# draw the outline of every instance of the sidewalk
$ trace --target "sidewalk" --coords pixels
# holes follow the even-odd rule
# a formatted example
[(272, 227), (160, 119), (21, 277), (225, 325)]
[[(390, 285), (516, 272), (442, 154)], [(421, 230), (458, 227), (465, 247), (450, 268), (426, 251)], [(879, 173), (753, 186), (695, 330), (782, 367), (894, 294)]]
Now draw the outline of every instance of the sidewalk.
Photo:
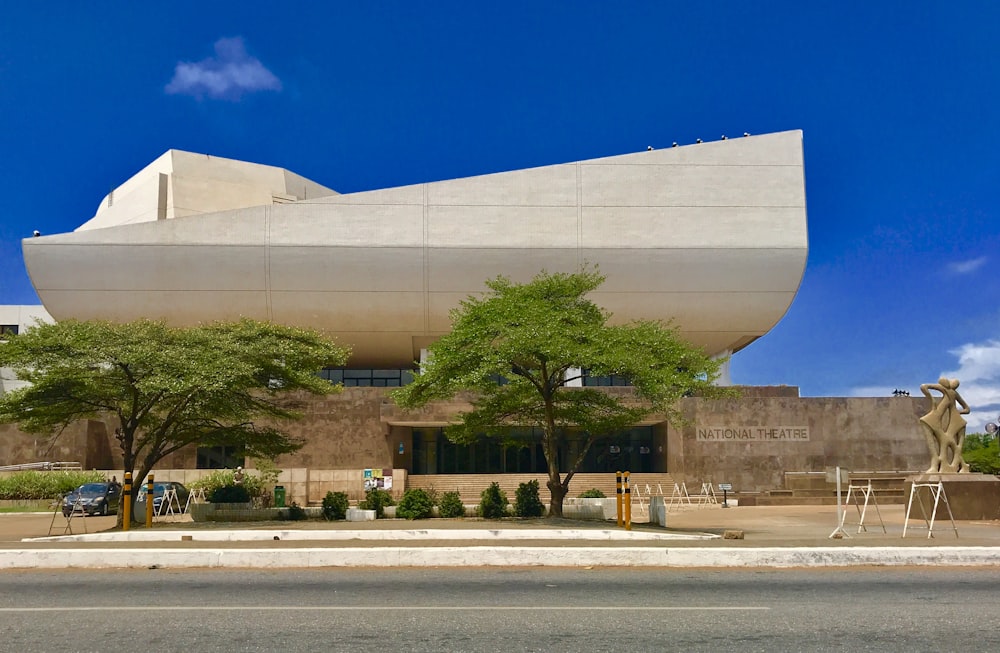
[[(93, 533), (114, 527), (114, 517), (72, 520), (74, 535), (85, 525), (91, 536), (24, 541), (20, 539), (45, 537), (53, 517), (49, 514), (0, 514), (0, 569), (51, 567), (277, 567), (430, 565), (687, 566), (816, 566), (926, 564), (931, 565), (1000, 565), (1000, 522), (957, 521), (958, 538), (949, 519), (937, 519), (931, 539), (923, 520), (911, 519), (903, 539), (904, 506), (892, 505), (879, 507), (887, 532), (883, 533), (876, 513), (870, 509), (866, 517), (867, 532), (858, 533), (857, 512), (849, 512), (844, 529), (849, 537), (829, 539), (836, 526), (836, 506), (709, 507), (669, 513), (667, 529), (636, 522), (631, 533), (615, 527), (614, 523), (559, 520), (383, 520), (372, 522), (282, 522), (227, 524), (191, 522), (186, 516), (127, 532)], [(744, 539), (720, 539), (725, 530), (743, 531)], [(66, 520), (55, 518), (56, 532), (62, 532)]]

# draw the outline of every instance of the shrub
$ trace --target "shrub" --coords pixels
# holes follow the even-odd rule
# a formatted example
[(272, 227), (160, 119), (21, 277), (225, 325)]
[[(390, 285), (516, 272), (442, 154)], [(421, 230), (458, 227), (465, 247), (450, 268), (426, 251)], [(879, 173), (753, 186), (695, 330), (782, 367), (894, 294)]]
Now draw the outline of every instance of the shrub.
[(346, 518), (346, 513), (349, 506), (348, 495), (343, 492), (331, 492), (327, 493), (322, 502), (322, 510), (324, 517), (328, 520), (342, 520)]
[(481, 493), (481, 500), (478, 509), (479, 516), (485, 519), (501, 519), (505, 514), (509, 501), (497, 482), (494, 482)]
[(227, 485), (215, 489), (211, 494), (209, 500), (212, 503), (222, 503), (226, 504), (239, 503), (250, 503), (250, 496), (246, 488), (241, 485)]
[(376, 518), (384, 518), (384, 507), (394, 505), (390, 492), (379, 488), (374, 488), (367, 491), (365, 499), (359, 504), (360, 508), (366, 510), (375, 510), (376, 514)]
[(284, 519), (291, 521), (300, 521), (308, 519), (308, 515), (304, 509), (296, 503), (292, 502), (283, 513), (279, 513), (282, 517)]
[(1000, 474), (1000, 440), (994, 437), (983, 434), (968, 434), (965, 439), (963, 447), (963, 458), (973, 472), (988, 474)]
[(397, 516), (409, 519), (425, 519), (432, 516), (433, 502), (430, 495), (424, 490), (419, 488), (407, 490), (404, 494), (399, 503), (396, 512)]
[(579, 498), (606, 498), (606, 496), (600, 489), (592, 488), (585, 491), (579, 495)]
[[(244, 477), (241, 484), (246, 490), (251, 500), (258, 500), (264, 505), (273, 499), (273, 487), (277, 480), (280, 473), (271, 462), (262, 460), (256, 462), (262, 469), (248, 470), (244, 469)], [(234, 470), (226, 469), (217, 470), (190, 484), (190, 489), (204, 489), (207, 496), (211, 496), (219, 487), (235, 486), (234, 475)]]
[(433, 505), (439, 505), (440, 497), (438, 492), (432, 484), (431, 486), (425, 489), (424, 490), (430, 499)]
[(516, 491), (515, 497), (514, 512), (519, 517), (539, 517), (543, 515), (545, 509), (539, 497), (539, 484), (537, 480), (532, 480), (525, 483), (520, 483)]
[(0, 477), (0, 500), (33, 500), (54, 499), (62, 496), (72, 491), (81, 485), (91, 482), (103, 482), (107, 480), (103, 473), (94, 471), (21, 471), (6, 477)]
[(442, 518), (453, 518), (465, 516), (465, 508), (458, 491), (445, 492), (441, 497), (439, 503), (439, 513)]

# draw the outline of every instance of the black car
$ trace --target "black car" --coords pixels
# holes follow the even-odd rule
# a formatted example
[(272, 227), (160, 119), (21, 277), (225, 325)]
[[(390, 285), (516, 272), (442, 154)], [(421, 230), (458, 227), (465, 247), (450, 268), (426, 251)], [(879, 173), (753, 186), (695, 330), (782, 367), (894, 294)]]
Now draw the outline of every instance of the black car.
[[(154, 482), (153, 509), (155, 514), (159, 515), (168, 513), (167, 506), (161, 506), (163, 498), (168, 490), (173, 490), (177, 500), (171, 500), (172, 508), (174, 513), (184, 513), (190, 491), (180, 482), (171, 481), (169, 482)], [(139, 488), (133, 512), (134, 520), (141, 521), (145, 519), (147, 488), (145, 484)]]
[(121, 499), (121, 486), (116, 483), (102, 482), (95, 482), (82, 485), (64, 497), (62, 507), (63, 516), (69, 517), (74, 512), (86, 515), (105, 515), (118, 512)]

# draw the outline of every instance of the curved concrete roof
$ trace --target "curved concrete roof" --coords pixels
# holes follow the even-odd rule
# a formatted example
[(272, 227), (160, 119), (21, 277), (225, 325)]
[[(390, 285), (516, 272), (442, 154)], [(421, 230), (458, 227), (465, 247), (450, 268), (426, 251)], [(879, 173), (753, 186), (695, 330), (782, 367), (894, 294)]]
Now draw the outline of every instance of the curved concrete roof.
[(129, 320), (149, 316), (183, 324), (245, 316), (323, 329), (354, 348), (351, 366), (400, 367), (419, 357), (419, 350), (449, 328), (448, 313), (462, 298), (484, 290), (483, 281), (500, 273), (524, 281), (541, 271), (572, 271), (585, 261), (598, 265), (608, 280), (592, 298), (613, 313), (617, 323), (637, 318), (674, 319), (684, 336), (713, 354), (738, 350), (773, 327), (791, 304), (803, 275), (808, 244), (801, 131), (791, 131), (439, 182), (281, 203), (281, 197), (257, 206), (104, 227), (24, 240), (26, 266), (41, 300), (54, 318)]

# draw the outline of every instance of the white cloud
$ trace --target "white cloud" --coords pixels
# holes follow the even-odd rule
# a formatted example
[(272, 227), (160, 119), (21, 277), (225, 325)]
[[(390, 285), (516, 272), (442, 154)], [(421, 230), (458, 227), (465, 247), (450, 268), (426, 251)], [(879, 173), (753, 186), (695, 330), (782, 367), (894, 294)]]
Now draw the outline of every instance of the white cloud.
[(948, 264), (948, 269), (951, 273), (961, 275), (968, 274), (978, 269), (987, 263), (989, 257), (983, 256), (977, 258), (964, 261), (954, 262)]
[(242, 37), (219, 39), (214, 45), (215, 55), (196, 63), (179, 62), (176, 66), (173, 78), (164, 90), (169, 94), (190, 95), (200, 99), (205, 96), (217, 99), (238, 100), (246, 93), (261, 91), (281, 91), (281, 81), (257, 59), (247, 54)]
[[(981, 343), (968, 343), (948, 352), (958, 358), (958, 369), (943, 372), (938, 376), (960, 380), (959, 392), (972, 411), (965, 417), (968, 433), (982, 433), (987, 422), (996, 422), (1000, 413), (1000, 340), (989, 340)], [(883, 397), (890, 396), (895, 388), (884, 386), (860, 386), (849, 389), (848, 396), (856, 397)], [(898, 389), (908, 391), (912, 397), (922, 397), (919, 386), (911, 387), (903, 386)], [(937, 382), (936, 378), (923, 381), (929, 383)], [(935, 397), (941, 396), (934, 392)]]
[(991, 340), (984, 343), (968, 343), (950, 352), (959, 358), (959, 366), (957, 370), (945, 372), (943, 376), (960, 379), (959, 392), (973, 410), (965, 418), (968, 423), (968, 432), (982, 432), (986, 422), (995, 421), (1000, 413), (1000, 340)]

